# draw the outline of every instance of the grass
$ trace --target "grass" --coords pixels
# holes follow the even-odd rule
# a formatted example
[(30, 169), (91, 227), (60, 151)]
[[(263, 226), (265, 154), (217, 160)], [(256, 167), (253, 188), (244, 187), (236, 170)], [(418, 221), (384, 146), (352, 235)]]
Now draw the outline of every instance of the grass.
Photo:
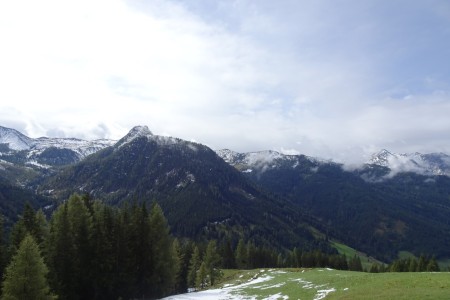
[(381, 264), (383, 263), (377, 260), (372, 257), (367, 256), (366, 254), (358, 251), (346, 245), (333, 241), (335, 242), (331, 242), (331, 245), (337, 250), (339, 254), (343, 254), (348, 258), (350, 258), (356, 255), (360, 257), (362, 265), (364, 270), (370, 270), (371, 267), (373, 263), (376, 263)]
[(225, 271), (222, 283), (225, 287), (236, 286), (236, 288), (229, 290), (231, 294), (242, 298), (263, 299), (362, 299), (449, 299), (450, 291), (450, 273), (445, 272), (439, 273), (370, 273), (343, 271), (324, 269), (274, 269), (270, 270), (255, 270), (247, 271), (229, 270)]

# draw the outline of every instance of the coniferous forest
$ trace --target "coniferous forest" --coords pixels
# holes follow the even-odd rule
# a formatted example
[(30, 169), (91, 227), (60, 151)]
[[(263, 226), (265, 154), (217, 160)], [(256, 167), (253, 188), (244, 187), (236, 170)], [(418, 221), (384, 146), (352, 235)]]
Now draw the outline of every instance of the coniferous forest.
[[(27, 202), (19, 219), (8, 234), (8, 242), (1, 245), (2, 299), (151, 299), (211, 286), (220, 281), (223, 269), (246, 269), (276, 267), (328, 267), (345, 270), (364, 271), (358, 256), (349, 258), (336, 253), (317, 250), (303, 251), (300, 245), (291, 251), (279, 251), (256, 245), (252, 242), (240, 239), (236, 244), (229, 240), (194, 241), (186, 239), (179, 240), (171, 235), (169, 226), (159, 205), (155, 202), (150, 207), (138, 202), (118, 208), (93, 200), (87, 195), (82, 196), (75, 194), (57, 207), (48, 218), (41, 209), (36, 212)], [(412, 259), (395, 261), (389, 266), (373, 264), (369, 272), (440, 270), (433, 258), (421, 256), (419, 261)]]

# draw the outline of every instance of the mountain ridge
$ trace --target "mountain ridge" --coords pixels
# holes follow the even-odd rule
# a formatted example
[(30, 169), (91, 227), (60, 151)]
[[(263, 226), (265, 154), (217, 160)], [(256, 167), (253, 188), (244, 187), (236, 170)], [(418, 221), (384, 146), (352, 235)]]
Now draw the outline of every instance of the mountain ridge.
[[(203, 237), (220, 239), (231, 236), (234, 241), (243, 236), (248, 240), (259, 238), (263, 244), (290, 247), (297, 245), (307, 248), (335, 239), (385, 261), (395, 258), (398, 251), (409, 251), (415, 254), (431, 253), (443, 258), (450, 258), (450, 225), (447, 220), (450, 215), (450, 177), (406, 172), (397, 172), (394, 177), (388, 167), (394, 154), (384, 149), (378, 156), (378, 161), (373, 161), (359, 169), (347, 170), (342, 164), (303, 155), (288, 155), (273, 151), (263, 151), (251, 153), (239, 153), (229, 150), (214, 151), (204, 145), (175, 138), (155, 135), (145, 126), (136, 126), (120, 140), (78, 161), (60, 158), (62, 163), (48, 169), (23, 167), (12, 162), (4, 165), (0, 160), (0, 177), (24, 176), (24, 171), (34, 172), (34, 185), (28, 184), (21, 179), (18, 183), (29, 189), (37, 189), (39, 194), (63, 201), (72, 193), (87, 193), (96, 198), (112, 204), (131, 203), (138, 200), (147, 202), (158, 201), (177, 236)], [(21, 157), (17, 159), (23, 165), (27, 158), (25, 150), (13, 151), (4, 145), (0, 148), (1, 160), (13, 152)], [(443, 156), (423, 156), (445, 163), (447, 158)], [(54, 160), (65, 151), (54, 153)], [(411, 158), (407, 156), (398, 156), (406, 161)], [(50, 146), (51, 152), (58, 148)]]

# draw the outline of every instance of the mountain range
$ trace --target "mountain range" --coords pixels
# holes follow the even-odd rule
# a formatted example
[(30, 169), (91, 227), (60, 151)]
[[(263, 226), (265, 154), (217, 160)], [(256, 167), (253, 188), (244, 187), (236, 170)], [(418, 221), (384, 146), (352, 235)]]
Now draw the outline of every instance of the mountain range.
[(72, 192), (87, 193), (93, 197), (117, 205), (145, 201), (157, 201), (162, 207), (175, 235), (200, 239), (228, 239), (235, 241), (242, 237), (260, 244), (281, 248), (301, 247), (306, 249), (330, 247), (329, 241), (338, 241), (385, 261), (395, 258), (400, 251), (434, 254), (441, 258), (450, 258), (450, 197), (450, 158), (445, 154), (396, 154), (383, 150), (373, 155), (367, 163), (351, 170), (333, 161), (301, 155), (286, 155), (273, 151), (239, 153), (229, 150), (214, 151), (203, 145), (175, 138), (155, 135), (145, 126), (137, 126), (119, 141), (104, 140), (86, 141), (75, 139), (29, 138), (13, 129), (0, 127), (0, 184), (0, 195), (10, 195), (4, 198), (3, 206), (16, 208), (8, 211), (1, 207), (2, 213), (13, 219), (23, 202), (11, 196), (11, 190), (22, 193), (19, 199), (30, 199), (37, 207), (65, 200)]

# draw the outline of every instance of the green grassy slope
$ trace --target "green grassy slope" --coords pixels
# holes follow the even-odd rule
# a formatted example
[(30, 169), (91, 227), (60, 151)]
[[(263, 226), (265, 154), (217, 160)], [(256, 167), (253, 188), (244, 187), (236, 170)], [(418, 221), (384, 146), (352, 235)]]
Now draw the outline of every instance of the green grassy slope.
[(244, 297), (254, 299), (355, 299), (449, 299), (450, 291), (450, 273), (446, 272), (440, 273), (377, 273), (379, 274), (321, 269), (305, 270), (301, 269), (291, 270), (273, 270), (229, 271), (225, 272), (224, 280), (222, 284), (223, 290), (228, 290), (229, 299)]
[(373, 263), (383, 264), (382, 263), (382, 262), (375, 259), (375, 258), (367, 256), (366, 254), (358, 251), (346, 245), (336, 242), (331, 242), (331, 246), (335, 248), (338, 252), (339, 254), (343, 254), (344, 255), (348, 258), (350, 258), (356, 255), (360, 257), (362, 265), (364, 270), (370, 270), (371, 267)]

